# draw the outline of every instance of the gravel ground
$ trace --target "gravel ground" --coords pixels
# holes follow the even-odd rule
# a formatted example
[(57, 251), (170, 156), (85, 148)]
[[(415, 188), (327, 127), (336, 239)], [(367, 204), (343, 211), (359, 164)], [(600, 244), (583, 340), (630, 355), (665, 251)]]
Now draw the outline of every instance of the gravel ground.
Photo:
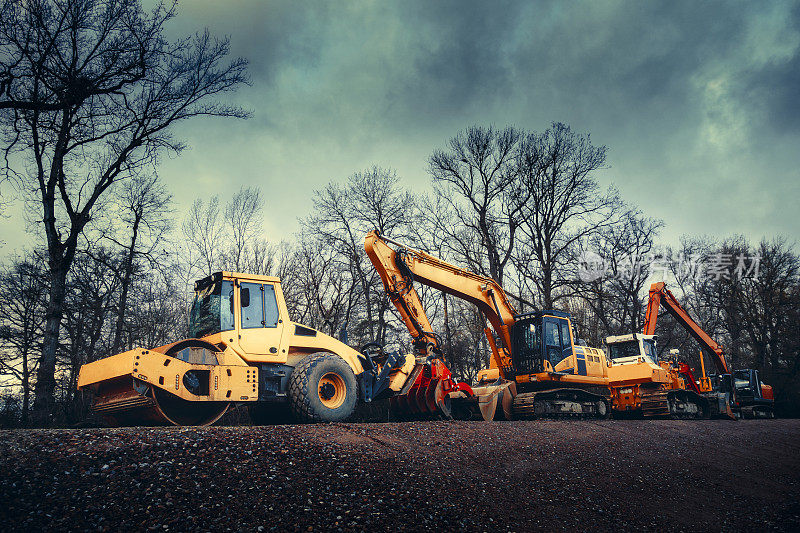
[(653, 530), (791, 531), (800, 529), (800, 420), (731, 421), (626, 421), (436, 422), (253, 427), (84, 429), (80, 430), (21, 430), (0, 432), (0, 521), (6, 530), (178, 531), (451, 530), (484, 531), (573, 530)]

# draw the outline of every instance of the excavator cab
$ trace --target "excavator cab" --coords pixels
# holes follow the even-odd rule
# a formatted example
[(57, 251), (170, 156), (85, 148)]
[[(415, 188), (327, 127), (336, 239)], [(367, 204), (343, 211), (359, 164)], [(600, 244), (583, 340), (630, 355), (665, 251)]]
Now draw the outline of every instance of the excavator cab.
[(657, 335), (633, 334), (610, 336), (606, 338), (606, 344), (608, 348), (608, 356), (615, 365), (643, 362), (651, 363), (656, 365), (660, 363), (656, 348)]
[(763, 383), (760, 379), (758, 371), (754, 369), (742, 369), (733, 371), (733, 385), (735, 389), (735, 399), (736, 405), (740, 410), (742, 418), (770, 418), (774, 417), (774, 399), (772, 387)]
[(603, 376), (603, 365), (606, 357), (599, 357), (601, 352), (576, 343), (572, 330), (570, 313), (550, 310), (518, 315), (512, 328), (512, 360), (517, 375), (528, 375), (546, 372), (585, 376)]
[(518, 374), (531, 374), (554, 370), (569, 365), (567, 359), (573, 355), (568, 314), (556, 311), (549, 311), (517, 315), (512, 330), (513, 347), (512, 352), (512, 360)]

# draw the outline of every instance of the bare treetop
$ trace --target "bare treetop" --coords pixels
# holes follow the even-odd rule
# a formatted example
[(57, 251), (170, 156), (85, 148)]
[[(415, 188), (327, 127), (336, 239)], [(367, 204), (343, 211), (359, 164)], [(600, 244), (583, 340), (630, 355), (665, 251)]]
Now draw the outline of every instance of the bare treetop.
[(493, 128), (471, 127), (451, 139), (447, 150), (435, 150), (428, 160), (429, 172), (438, 188), (437, 193), (457, 219), (458, 225), (469, 229), (473, 236), (480, 238), (481, 250), (488, 255), (488, 272), (482, 267), (483, 261), (475, 260), (471, 248), (474, 243), (468, 238), (459, 238), (456, 231), (448, 232), (455, 242), (467, 244), (452, 251), (467, 263), (481, 266), (480, 271), (502, 283), (505, 267), (513, 252), (515, 235), (519, 222), (519, 207), (525, 200), (514, 202), (510, 200), (522, 192), (518, 185), (517, 152), (522, 133), (511, 127), (499, 130)]
[(106, 191), (117, 181), (151, 171), (163, 149), (178, 152), (184, 145), (173, 136), (170, 126), (185, 119), (203, 115), (245, 117), (246, 111), (216, 99), (246, 81), (244, 59), (225, 60), (229, 50), (228, 40), (214, 38), (206, 31), (171, 43), (163, 35), (165, 23), (175, 15), (175, 3), (157, 5), (150, 13), (143, 10), (139, 0), (3, 0), (0, 9), (0, 132), (4, 140), (5, 175), (12, 178), (23, 193), (35, 191), (46, 239), (52, 281), (44, 352), (37, 383), (37, 410), (45, 410), (52, 401), (54, 365), (64, 298), (64, 283), (75, 256), (78, 240)]

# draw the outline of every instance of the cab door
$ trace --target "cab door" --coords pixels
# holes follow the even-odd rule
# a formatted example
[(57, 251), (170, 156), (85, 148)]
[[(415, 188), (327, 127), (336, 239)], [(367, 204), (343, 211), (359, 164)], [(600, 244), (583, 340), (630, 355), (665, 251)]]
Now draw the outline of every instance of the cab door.
[(544, 342), (546, 359), (548, 360), (554, 369), (564, 357), (563, 355), (560, 324), (558, 319), (551, 317), (544, 318)]
[[(566, 319), (555, 317), (545, 317), (544, 328), (546, 357), (550, 362), (554, 369), (558, 363), (573, 356), (573, 349), (569, 325)], [(574, 361), (570, 359), (569, 364), (569, 368), (561, 370), (570, 373), (574, 373), (586, 375), (586, 370), (585, 359), (577, 360), (578, 368), (574, 368)]]
[(279, 313), (274, 285), (270, 283), (240, 282), (238, 287), (240, 308), (238, 330), (239, 328), (239, 345), (245, 353), (257, 355), (277, 355), (279, 350), (283, 326)]

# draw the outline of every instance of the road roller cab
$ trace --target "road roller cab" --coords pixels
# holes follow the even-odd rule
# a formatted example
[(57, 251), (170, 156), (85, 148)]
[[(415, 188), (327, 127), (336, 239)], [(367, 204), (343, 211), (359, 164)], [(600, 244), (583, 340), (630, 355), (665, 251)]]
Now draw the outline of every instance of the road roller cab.
[(251, 406), (251, 414), (262, 419), (290, 411), (300, 421), (333, 421), (347, 419), (359, 399), (367, 401), (402, 388), (416, 364), (414, 356), (395, 354), (374, 357), (368, 353), (362, 353), (317, 330), (290, 320), (279, 278), (228, 272), (219, 272), (195, 282), (195, 297), (189, 311), (189, 338), (155, 348), (137, 348), (81, 366), (78, 389), (94, 391), (95, 397), (94, 410), (115, 425), (150, 424), (202, 425), (213, 423), (232, 405), (245, 402)]

